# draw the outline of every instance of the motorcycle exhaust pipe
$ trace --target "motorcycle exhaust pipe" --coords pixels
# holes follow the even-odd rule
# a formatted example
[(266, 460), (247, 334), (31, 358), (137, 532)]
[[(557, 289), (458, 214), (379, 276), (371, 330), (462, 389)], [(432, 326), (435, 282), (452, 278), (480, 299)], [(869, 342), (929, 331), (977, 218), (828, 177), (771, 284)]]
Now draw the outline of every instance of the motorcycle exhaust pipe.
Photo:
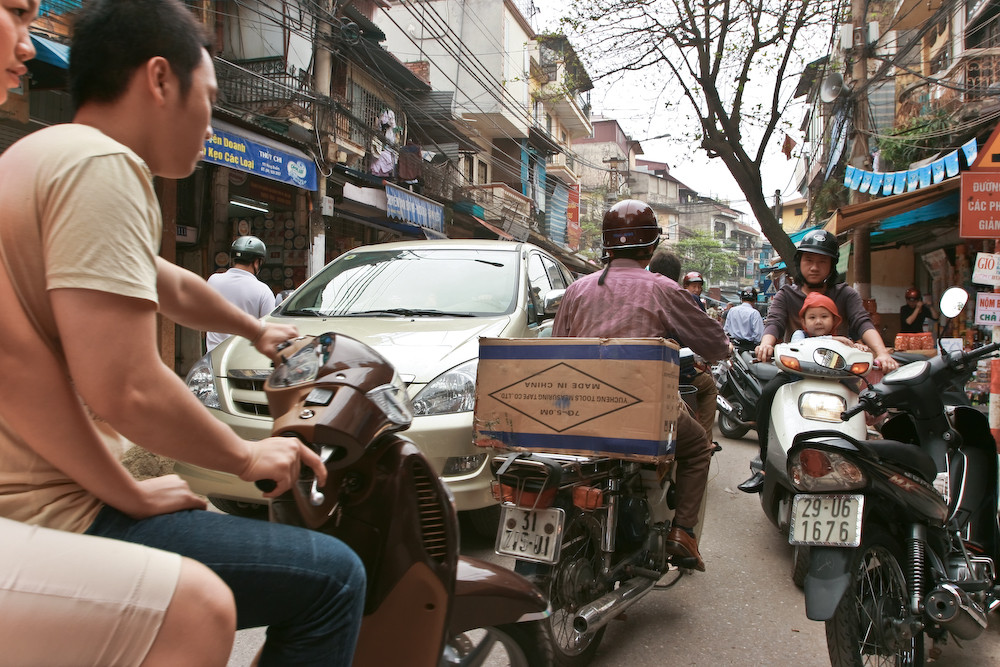
[(724, 413), (727, 417), (740, 426), (751, 427), (755, 426), (753, 422), (746, 422), (740, 419), (732, 405), (725, 398), (720, 395), (717, 395), (716, 400), (717, 408), (720, 412)]
[(987, 618), (985, 612), (969, 598), (966, 592), (953, 584), (945, 583), (940, 585), (925, 597), (925, 609), (928, 616), (960, 639), (971, 640), (979, 636), (987, 626)]
[(657, 580), (642, 576), (638, 576), (624, 582), (615, 590), (579, 609), (573, 621), (574, 630), (582, 634), (594, 632), (603, 627), (650, 591), (655, 584)]

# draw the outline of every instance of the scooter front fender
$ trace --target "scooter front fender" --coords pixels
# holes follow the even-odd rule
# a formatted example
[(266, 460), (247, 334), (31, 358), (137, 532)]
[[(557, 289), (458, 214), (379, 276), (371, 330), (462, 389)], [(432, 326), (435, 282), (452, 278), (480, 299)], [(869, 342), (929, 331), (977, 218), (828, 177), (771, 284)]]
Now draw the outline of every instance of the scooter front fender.
[(826, 621), (832, 617), (840, 601), (850, 585), (851, 577), (850, 566), (854, 550), (847, 548), (812, 546), (810, 550), (810, 561), (809, 570), (804, 581), (804, 594), (807, 618), (814, 621)]
[(451, 634), (455, 635), (472, 629), (535, 620), (547, 617), (550, 613), (547, 600), (541, 591), (531, 582), (522, 576), (492, 563), (472, 558), (460, 556), (458, 564), (450, 621)]

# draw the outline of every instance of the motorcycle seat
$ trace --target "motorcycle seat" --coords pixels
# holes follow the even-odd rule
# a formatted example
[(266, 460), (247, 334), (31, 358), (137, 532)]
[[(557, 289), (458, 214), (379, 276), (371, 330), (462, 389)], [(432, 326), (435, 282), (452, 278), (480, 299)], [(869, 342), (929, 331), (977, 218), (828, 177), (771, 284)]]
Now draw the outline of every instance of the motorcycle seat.
[(915, 445), (891, 440), (865, 440), (858, 444), (872, 452), (877, 458), (915, 473), (927, 482), (933, 482), (937, 474), (937, 466), (929, 455)]
[(764, 383), (766, 383), (778, 374), (780, 370), (774, 363), (762, 363), (752, 362), (751, 358), (748, 362), (748, 366), (752, 374)]

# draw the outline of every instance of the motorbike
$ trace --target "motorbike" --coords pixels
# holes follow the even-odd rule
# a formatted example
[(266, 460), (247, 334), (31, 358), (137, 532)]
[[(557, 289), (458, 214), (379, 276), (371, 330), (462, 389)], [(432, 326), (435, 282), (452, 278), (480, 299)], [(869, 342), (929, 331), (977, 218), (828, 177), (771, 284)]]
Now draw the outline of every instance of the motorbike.
[[(552, 655), (546, 622), (550, 609), (542, 592), (525, 578), (497, 565), (459, 555), (458, 521), (450, 493), (420, 450), (402, 434), (413, 415), (403, 382), (386, 359), (360, 341), (335, 333), (297, 338), (286, 348), (264, 388), (275, 419), (272, 434), (297, 438), (320, 455), (328, 472), (327, 483), (320, 488), (312, 470), (304, 466), (300, 478), (291, 490), (270, 503), (270, 520), (332, 534), (350, 546), (363, 560), (368, 579), (363, 621), (353, 665), (479, 665), (499, 654), (503, 665), (531, 666), (552, 664)], [(257, 484), (265, 491), (275, 485), (266, 481)]]
[[(653, 590), (670, 588), (695, 565), (694, 559), (681, 559), (666, 554), (665, 543), (674, 509), (673, 462), (658, 465), (607, 457), (528, 452), (499, 453), (491, 464), (495, 475), (494, 496), (502, 503), (495, 553), (515, 559), (514, 571), (524, 575), (546, 593), (553, 611), (547, 621), (557, 664), (572, 667), (589, 664), (603, 638), (607, 624)], [(695, 355), (687, 347), (680, 352), (681, 368), (694, 364)]]
[[(762, 463), (764, 476), (759, 496), (763, 513), (779, 531), (786, 532), (791, 516), (791, 505), (795, 490), (786, 472), (787, 455), (797, 434), (816, 430), (837, 431), (854, 438), (863, 439), (867, 437), (867, 425), (863, 414), (842, 422), (840, 414), (858, 403), (858, 378), (871, 370), (874, 362), (872, 354), (852, 347), (831, 338), (815, 337), (792, 343), (782, 343), (775, 346), (774, 359), (775, 367), (796, 378), (778, 389), (772, 405), (765, 459)], [(803, 585), (809, 562), (809, 549), (805, 546), (796, 544), (793, 548), (792, 578), (797, 587)]]
[(727, 438), (736, 439), (742, 438), (748, 431), (756, 429), (756, 413), (763, 386), (778, 373), (778, 369), (772, 364), (757, 363), (754, 357), (755, 342), (732, 337), (733, 350), (729, 358), (716, 363), (711, 369), (719, 392), (717, 397), (718, 425), (721, 433)]
[[(811, 560), (804, 588), (807, 617), (825, 623), (831, 665), (853, 665), (870, 660), (918, 666), (936, 655), (934, 643), (971, 640), (982, 634), (1000, 603), (995, 564), (1000, 556), (1000, 525), (998, 521), (998, 457), (985, 415), (971, 407), (946, 405), (943, 389), (971, 376), (979, 359), (995, 356), (1000, 344), (990, 344), (968, 352), (940, 350), (938, 356), (904, 365), (861, 392), (858, 404), (842, 412), (842, 420), (858, 414), (889, 415), (880, 430), (884, 439), (857, 439), (839, 431), (801, 433), (789, 453), (786, 471), (797, 493), (792, 503), (789, 542), (810, 547)], [(949, 290), (942, 296), (941, 313), (953, 318), (965, 306), (966, 292)], [(842, 361), (831, 358), (831, 367), (842, 368)]]

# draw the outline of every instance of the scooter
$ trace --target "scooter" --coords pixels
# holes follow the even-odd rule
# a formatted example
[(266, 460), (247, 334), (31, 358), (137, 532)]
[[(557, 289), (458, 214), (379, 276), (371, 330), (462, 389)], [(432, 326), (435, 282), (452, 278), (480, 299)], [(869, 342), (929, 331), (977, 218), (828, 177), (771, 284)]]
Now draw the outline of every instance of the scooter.
[[(818, 337), (804, 339), (795, 343), (782, 343), (775, 346), (774, 359), (776, 367), (797, 379), (779, 387), (772, 405), (765, 460), (763, 464), (764, 480), (760, 496), (761, 506), (767, 519), (782, 532), (787, 531), (791, 516), (791, 502), (795, 492), (786, 472), (787, 455), (797, 434), (817, 430), (835, 430), (854, 438), (863, 439), (867, 437), (867, 425), (863, 414), (842, 422), (840, 416), (842, 412), (857, 405), (860, 377), (871, 371), (874, 360), (872, 354), (844, 344), (831, 338)], [(802, 586), (809, 563), (808, 548), (796, 546), (793, 550), (792, 580), (798, 586)]]
[[(458, 524), (451, 495), (419, 448), (401, 434), (413, 417), (404, 382), (385, 359), (360, 341), (335, 333), (297, 338), (281, 351), (281, 359), (264, 386), (275, 419), (272, 434), (298, 438), (322, 457), (328, 472), (327, 484), (319, 488), (312, 470), (304, 466), (300, 478), (290, 491), (270, 503), (270, 520), (332, 534), (353, 548), (365, 564), (368, 580), (363, 623), (353, 665), (421, 665), (425, 666), (478, 665), (500, 652), (500, 664), (524, 667), (551, 664), (552, 655), (546, 622), (550, 610), (543, 594), (525, 578), (494, 564), (460, 556)], [(274, 482), (258, 483), (265, 492)]]
[[(998, 461), (996, 447), (985, 416), (972, 407), (946, 405), (942, 390), (974, 374), (978, 361), (1000, 352), (1000, 343), (967, 352), (941, 350), (938, 356), (904, 365), (860, 393), (859, 402), (840, 415), (845, 421), (862, 412), (891, 415), (882, 427), (883, 440), (863, 440), (836, 431), (801, 433), (788, 456), (787, 474), (797, 492), (792, 507), (788, 541), (811, 548), (811, 561), (804, 588), (807, 617), (825, 622), (829, 657), (834, 667), (870, 663), (920, 666), (935, 649), (925, 641), (971, 640), (983, 634), (1000, 602), (995, 566), (1000, 555), (1000, 525), (998, 521)], [(952, 318), (962, 310), (968, 295), (955, 287), (943, 294), (940, 312)], [(842, 370), (843, 362), (831, 358), (829, 368)]]
[(764, 385), (779, 372), (777, 367), (769, 363), (757, 363), (753, 355), (755, 346), (753, 342), (737, 338), (732, 338), (733, 350), (729, 358), (719, 362), (712, 367), (712, 373), (719, 391), (717, 398), (718, 424), (721, 433), (727, 438), (736, 439), (742, 438), (751, 429), (756, 429), (756, 413)]

